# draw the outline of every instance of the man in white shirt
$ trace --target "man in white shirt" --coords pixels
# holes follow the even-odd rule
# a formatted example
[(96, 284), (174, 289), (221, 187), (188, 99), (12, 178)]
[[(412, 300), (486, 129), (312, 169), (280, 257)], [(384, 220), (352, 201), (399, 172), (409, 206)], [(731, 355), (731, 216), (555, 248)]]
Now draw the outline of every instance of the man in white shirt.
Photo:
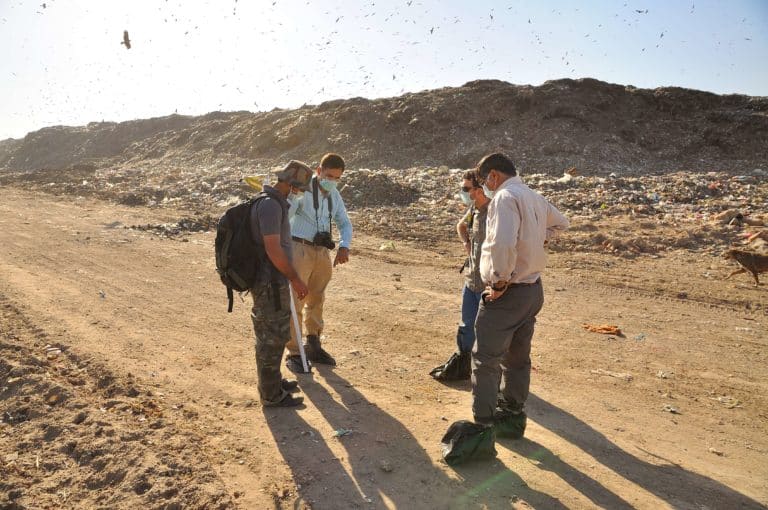
[(477, 167), (478, 178), (491, 199), (488, 211), (485, 237), (480, 258), (480, 275), (486, 287), (475, 324), (476, 340), (472, 358), (473, 415), (476, 422), (494, 426), (497, 436), (519, 438), (524, 434), (526, 418), (523, 408), (529, 393), (531, 361), (530, 352), (536, 317), (543, 304), (543, 292), (540, 275), (546, 264), (545, 244), (554, 236), (568, 228), (568, 220), (543, 197), (526, 186), (518, 175), (512, 161), (505, 154), (495, 153), (481, 159)]

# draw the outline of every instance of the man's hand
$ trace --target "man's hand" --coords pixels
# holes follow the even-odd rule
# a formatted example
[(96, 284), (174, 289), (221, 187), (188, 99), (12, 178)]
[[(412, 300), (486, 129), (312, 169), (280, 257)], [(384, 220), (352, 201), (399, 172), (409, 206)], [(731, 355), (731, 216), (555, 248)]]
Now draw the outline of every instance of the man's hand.
[(487, 288), (485, 293), (487, 302), (488, 301), (494, 301), (502, 296), (506, 290), (506, 289), (498, 291), (494, 290), (489, 287), (490, 288)]
[(340, 247), (337, 251), (333, 264), (333, 268), (337, 265), (343, 264), (349, 261), (349, 249), (344, 247)]
[(503, 282), (497, 282), (496, 286), (498, 287), (498, 290), (494, 289), (492, 285), (487, 285), (485, 290), (483, 294), (485, 297), (486, 301), (493, 301), (501, 297), (506, 291), (509, 287)]
[(290, 281), (290, 283), (298, 300), (303, 300), (308, 294), (308, 289), (304, 282), (300, 278), (296, 277)]

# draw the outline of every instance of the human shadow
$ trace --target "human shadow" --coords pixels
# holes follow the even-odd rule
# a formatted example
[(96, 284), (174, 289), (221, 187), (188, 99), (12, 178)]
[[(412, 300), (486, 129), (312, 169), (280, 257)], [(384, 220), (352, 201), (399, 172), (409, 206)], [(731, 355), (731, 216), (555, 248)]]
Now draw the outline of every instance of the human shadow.
[[(326, 504), (335, 501), (344, 501), (359, 492), (353, 481), (348, 477), (343, 465), (326, 443), (319, 431), (308, 423), (294, 408), (265, 408), (263, 410), (266, 422), (284, 459), (288, 463), (299, 492), (297, 497), (282, 495), (293, 499), (293, 508), (302, 508), (302, 502), (313, 508), (329, 508), (335, 505)], [(275, 501), (275, 508), (281, 508), (285, 506)], [(275, 496), (278, 500), (282, 496)]]
[(526, 438), (520, 440), (502, 439), (497, 440), (498, 444), (516, 453), (536, 465), (541, 469), (555, 473), (563, 480), (586, 497), (600, 508), (621, 509), (633, 509), (634, 506), (606, 488), (597, 481), (581, 472), (565, 462), (549, 450), (537, 443)]
[[(336, 372), (325, 367), (316, 367), (317, 372), (324, 379), (331, 391), (323, 385), (310, 383), (301, 386), (306, 397), (339, 436), (332, 439), (342, 447), (348, 470), (338, 460), (323, 464), (326, 470), (318, 480), (325, 490), (319, 493), (319, 485), (302, 485), (301, 491), (303, 499), (313, 502), (313, 508), (428, 508), (432, 509), (508, 507), (512, 498), (518, 496), (533, 504), (558, 509), (558, 502), (553, 498), (529, 489), (522, 480), (499, 461), (464, 466), (457, 472), (464, 480), (457, 480), (433, 463), (439, 458), (437, 443), (444, 430), (436, 431), (434, 455), (425, 450), (405, 425), (370, 401)], [(335, 460), (332, 449), (321, 440), (308, 446), (291, 445), (289, 441), (278, 441), (279, 449), (295, 473), (301, 471), (308, 456), (326, 455)], [(304, 427), (312, 431), (297, 414), (287, 417), (291, 424), (268, 420), (276, 439), (284, 427)], [(305, 479), (313, 474), (304, 472), (299, 478)], [(293, 437), (301, 433), (294, 428)]]
[(462, 509), (469, 508), (474, 504), (481, 500), (487, 501), (487, 508), (509, 508), (519, 500), (525, 501), (530, 507), (551, 510), (567, 509), (568, 507), (556, 498), (548, 494), (533, 489), (517, 474), (498, 459), (493, 461), (479, 461), (462, 464), (451, 467), (463, 478), (465, 486), (469, 488), (463, 493), (458, 495), (449, 508), (454, 509)]
[[(526, 406), (529, 418), (578, 447), (602, 464), (627, 480), (636, 484), (676, 508), (746, 508), (765, 509), (764, 505), (708, 477), (689, 471), (670, 461), (663, 465), (657, 465), (646, 462), (619, 448), (602, 434), (571, 414), (549, 403), (531, 393)], [(601, 501), (611, 496), (574, 472), (571, 467), (553, 459), (546, 466), (594, 501)], [(534, 443), (521, 441), (514, 449), (520, 454), (531, 453), (531, 449), (539, 446)], [(612, 504), (609, 498), (604, 505), (609, 508), (622, 508)]]

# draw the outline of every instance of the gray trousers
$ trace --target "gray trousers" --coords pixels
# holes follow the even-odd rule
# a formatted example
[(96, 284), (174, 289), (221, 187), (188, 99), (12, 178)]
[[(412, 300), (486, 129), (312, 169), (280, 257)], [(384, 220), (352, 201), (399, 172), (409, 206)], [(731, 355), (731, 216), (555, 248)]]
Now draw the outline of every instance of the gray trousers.
[(472, 375), (473, 413), (475, 420), (486, 421), (492, 418), (496, 407), (499, 389), (508, 404), (513, 407), (522, 408), (529, 394), (531, 362), (530, 357), (531, 345), (536, 317), (543, 304), (543, 288), (540, 280), (532, 285), (509, 287), (501, 297), (494, 301), (481, 301), (475, 324), (476, 340), (472, 355)]

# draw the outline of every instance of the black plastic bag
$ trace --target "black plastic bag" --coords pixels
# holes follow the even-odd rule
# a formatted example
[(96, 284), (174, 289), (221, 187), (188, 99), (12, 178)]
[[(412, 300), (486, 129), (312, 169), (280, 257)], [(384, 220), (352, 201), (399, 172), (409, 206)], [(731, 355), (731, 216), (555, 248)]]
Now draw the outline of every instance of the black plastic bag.
[(493, 427), (462, 420), (453, 423), (443, 437), (441, 443), (443, 458), (447, 464), (453, 466), (474, 460), (491, 459), (496, 457), (497, 453), (494, 445), (495, 437)]

